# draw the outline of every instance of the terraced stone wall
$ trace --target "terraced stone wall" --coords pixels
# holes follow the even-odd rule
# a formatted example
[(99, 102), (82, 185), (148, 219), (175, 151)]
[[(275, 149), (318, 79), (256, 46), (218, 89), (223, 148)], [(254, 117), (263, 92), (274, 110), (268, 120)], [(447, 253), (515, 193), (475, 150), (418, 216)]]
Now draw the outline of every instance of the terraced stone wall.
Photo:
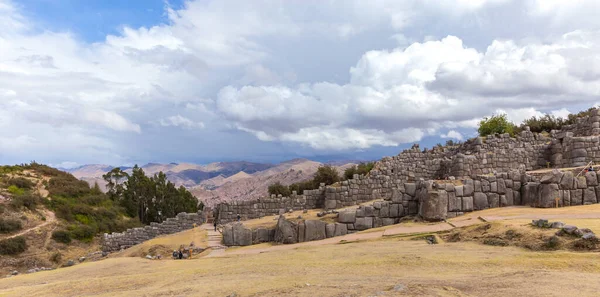
[(109, 234), (105, 233), (101, 244), (103, 252), (113, 252), (128, 248), (132, 246), (162, 235), (171, 234), (193, 228), (193, 224), (200, 225), (207, 221), (203, 213), (199, 212), (200, 213), (179, 213), (175, 218), (169, 218), (165, 221), (161, 223), (152, 223), (148, 226), (130, 229), (127, 230), (121, 233), (113, 233)]

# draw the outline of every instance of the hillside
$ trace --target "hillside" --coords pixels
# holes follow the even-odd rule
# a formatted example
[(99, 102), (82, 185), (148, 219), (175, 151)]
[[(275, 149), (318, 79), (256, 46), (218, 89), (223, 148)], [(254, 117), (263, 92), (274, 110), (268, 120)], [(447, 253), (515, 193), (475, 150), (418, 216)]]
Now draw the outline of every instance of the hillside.
[[(220, 185), (216, 183), (210, 184), (206, 183), (190, 188), (190, 191), (199, 199), (209, 206), (215, 205), (220, 202), (231, 201), (242, 201), (255, 199), (260, 197), (264, 197), (268, 195), (268, 186), (277, 182), (285, 185), (305, 181), (311, 179), (319, 167), (324, 164), (306, 159), (295, 159), (289, 161), (283, 162), (273, 167), (263, 171), (257, 172), (251, 175), (247, 175), (242, 179), (218, 179), (217, 181)], [(355, 164), (344, 164), (346, 165), (336, 167), (340, 175), (343, 174), (344, 170)], [(216, 187), (209, 191), (211, 185)]]
[[(268, 186), (278, 181), (285, 185), (309, 180), (322, 163), (304, 159), (294, 159), (274, 165), (241, 161), (237, 162), (218, 162), (205, 165), (186, 163), (172, 163), (166, 164), (150, 163), (141, 167), (148, 176), (160, 171), (165, 172), (167, 178), (177, 186), (185, 186), (200, 200), (210, 206), (221, 201), (244, 200), (254, 199), (268, 194)], [(91, 164), (68, 171), (78, 178), (87, 182), (92, 185), (97, 182), (101, 189), (105, 189), (106, 183), (101, 176), (113, 167), (105, 165)], [(356, 164), (341, 161), (334, 163), (340, 174), (347, 168)], [(131, 168), (124, 171), (130, 173)]]

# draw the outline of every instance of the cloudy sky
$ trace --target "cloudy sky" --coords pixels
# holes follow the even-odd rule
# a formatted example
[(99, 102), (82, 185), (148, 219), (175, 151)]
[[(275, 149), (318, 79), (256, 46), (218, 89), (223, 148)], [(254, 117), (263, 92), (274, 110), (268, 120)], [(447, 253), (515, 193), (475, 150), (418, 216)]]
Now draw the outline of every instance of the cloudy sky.
[(67, 167), (85, 163), (124, 164), (152, 162), (199, 162), (242, 160), (274, 162), (304, 156), (320, 160), (347, 159), (374, 159), (395, 154), (416, 141), (430, 145), (450, 139), (472, 138), (479, 118), (503, 111), (515, 122), (543, 113), (562, 115), (591, 107), (600, 101), (600, 1), (594, 0), (356, 0), (206, 1), (0, 0), (0, 163), (18, 163), (33, 160)]

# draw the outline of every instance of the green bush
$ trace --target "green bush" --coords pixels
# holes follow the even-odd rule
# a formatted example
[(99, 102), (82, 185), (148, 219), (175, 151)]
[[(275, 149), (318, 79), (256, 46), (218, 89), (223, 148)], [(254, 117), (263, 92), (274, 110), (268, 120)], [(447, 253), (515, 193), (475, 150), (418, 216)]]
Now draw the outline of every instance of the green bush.
[(41, 197), (35, 194), (25, 194), (17, 196), (16, 196), (11, 200), (11, 204), (14, 208), (19, 209), (23, 207), (33, 211), (40, 203), (42, 199)]
[(70, 230), (70, 232), (73, 238), (79, 240), (83, 242), (91, 242), (96, 233), (96, 231), (93, 227), (85, 225), (71, 225)]
[(354, 174), (365, 175), (370, 172), (373, 168), (375, 164), (374, 162), (370, 162), (366, 163), (361, 163), (357, 165), (347, 168), (344, 173), (344, 177), (347, 181), (347, 179), (352, 179), (354, 175)]
[(77, 179), (71, 175), (63, 176), (54, 177), (50, 179), (48, 189), (51, 195), (55, 196), (72, 197), (79, 197), (89, 193), (91, 190), (88, 183)]
[(17, 236), (17, 237), (5, 239), (0, 241), (0, 254), (5, 255), (15, 255), (19, 254), (23, 252), (27, 249), (27, 246), (25, 238), (21, 236)]
[(330, 165), (323, 165), (325, 166), (320, 166), (315, 174), (313, 179), (313, 183), (318, 186), (322, 183), (326, 185), (330, 185), (340, 181), (340, 178), (338, 172), (336, 168)]
[(6, 219), (0, 218), (0, 233), (10, 233), (22, 229), (22, 225), (21, 221), (12, 219)]
[(14, 195), (23, 195), (25, 192), (25, 190), (20, 188), (19, 187), (15, 185), (12, 185), (7, 188), (8, 192)]
[(488, 119), (487, 117), (480, 121), (478, 131), (480, 136), (486, 136), (491, 135), (496, 133), (498, 134), (509, 133), (512, 137), (516, 133), (516, 129), (515, 125), (511, 122), (507, 120), (506, 114), (502, 114), (498, 115), (494, 115)]
[(71, 235), (68, 231), (62, 230), (57, 230), (52, 233), (52, 239), (58, 242), (62, 243), (67, 244), (71, 243), (72, 240)]
[(281, 182), (276, 182), (268, 187), (268, 191), (270, 195), (281, 195), (285, 197), (289, 197), (291, 193), (291, 192), (288, 186), (285, 186), (280, 183)]
[(34, 187), (35, 185), (33, 182), (26, 178), (20, 177), (15, 177), (8, 180), (9, 185), (13, 185), (19, 187), (17, 188), (26, 189), (30, 189)]

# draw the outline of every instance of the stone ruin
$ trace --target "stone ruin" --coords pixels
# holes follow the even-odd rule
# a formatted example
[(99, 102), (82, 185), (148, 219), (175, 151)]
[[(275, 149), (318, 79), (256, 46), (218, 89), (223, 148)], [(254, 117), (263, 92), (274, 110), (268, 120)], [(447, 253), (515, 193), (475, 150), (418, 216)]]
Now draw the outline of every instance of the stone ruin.
[(269, 241), (292, 243), (321, 239), (398, 223), (402, 217), (417, 215), (428, 221), (439, 221), (476, 210), (516, 205), (524, 205), (547, 208), (600, 203), (600, 178), (595, 172), (549, 170), (542, 174), (530, 171), (547, 168), (581, 167), (591, 162), (600, 162), (600, 110), (592, 111), (592, 116), (579, 119), (577, 124), (566, 126), (547, 135), (530, 132), (528, 128), (512, 139), (506, 134), (475, 138), (455, 147), (436, 147), (430, 150), (422, 150), (416, 145), (394, 157), (387, 157), (376, 163), (374, 169), (366, 176), (355, 176), (336, 185), (328, 186), (299, 195), (263, 198), (252, 201), (224, 203), (217, 206), (216, 215), (221, 223), (234, 221), (239, 213), (244, 220), (273, 215), (280, 215), (290, 210), (322, 208), (330, 210), (351, 206), (378, 199), (384, 200), (356, 209), (339, 213), (335, 223), (307, 220), (298, 223), (278, 221), (277, 228), (251, 230), (238, 223), (226, 226), (224, 232), (224, 245), (246, 245)]
[(194, 224), (198, 226), (206, 222), (206, 215), (200, 211), (197, 213), (179, 213), (175, 218), (169, 218), (161, 223), (151, 223), (150, 225), (142, 227), (129, 229), (121, 233), (113, 233), (109, 234), (105, 233), (102, 242), (102, 252), (113, 252), (128, 248), (132, 246), (154, 238), (162, 235), (166, 235), (175, 233), (193, 228)]

